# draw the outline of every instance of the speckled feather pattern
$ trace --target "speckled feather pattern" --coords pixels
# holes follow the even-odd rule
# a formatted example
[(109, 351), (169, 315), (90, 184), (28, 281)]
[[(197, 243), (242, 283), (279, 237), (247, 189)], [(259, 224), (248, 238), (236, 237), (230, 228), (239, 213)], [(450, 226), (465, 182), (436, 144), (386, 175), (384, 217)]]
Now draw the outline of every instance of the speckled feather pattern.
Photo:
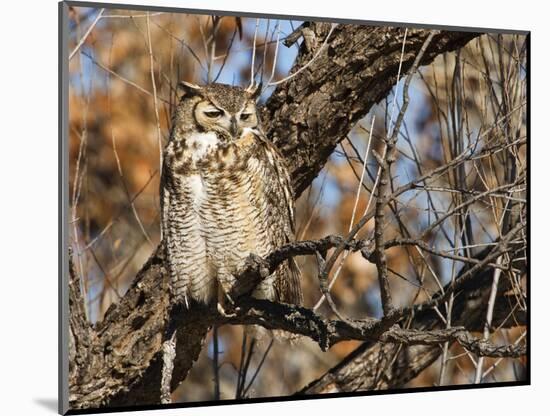
[[(229, 139), (219, 132), (201, 132), (194, 128), (190, 110), (201, 97), (192, 97), (181, 102), (175, 116), (175, 126), (164, 152), (164, 163), (161, 184), (162, 228), (174, 300), (187, 304), (192, 301), (209, 304), (222, 298), (232, 285), (237, 274), (250, 253), (263, 256), (294, 239), (294, 207), (289, 176), (282, 157), (258, 128), (245, 128), (237, 139)], [(294, 265), (285, 262), (256, 288), (252, 296), (296, 304), (303, 303), (298, 273)], [(223, 100), (218, 97), (207, 97), (220, 106)], [(225, 87), (208, 87), (221, 89)]]

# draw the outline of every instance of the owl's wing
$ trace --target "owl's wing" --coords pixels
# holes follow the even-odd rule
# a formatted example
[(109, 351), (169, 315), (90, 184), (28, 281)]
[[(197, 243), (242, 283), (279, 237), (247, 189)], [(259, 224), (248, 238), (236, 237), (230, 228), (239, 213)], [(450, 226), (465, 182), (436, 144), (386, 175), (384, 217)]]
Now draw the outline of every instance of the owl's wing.
[(185, 275), (178, 276), (174, 262), (181, 258), (180, 253), (176, 249), (181, 243), (174, 239), (173, 226), (173, 219), (170, 215), (171, 205), (171, 199), (170, 190), (173, 185), (170, 171), (171, 155), (170, 148), (168, 145), (164, 152), (163, 165), (161, 170), (160, 187), (160, 212), (161, 238), (163, 242), (166, 259), (166, 265), (170, 276), (171, 286), (170, 284), (171, 295), (175, 297), (178, 301), (182, 300), (188, 308), (189, 302), (187, 295), (187, 289), (189, 282), (185, 280)]
[[(280, 247), (295, 240), (295, 225), (293, 192), (289, 173), (284, 159), (277, 149), (260, 131), (259, 134), (262, 150), (265, 156), (266, 168), (262, 179), (269, 198), (270, 206), (273, 211), (270, 216), (270, 232), (271, 246)], [(300, 272), (295, 260), (292, 258), (280, 265), (276, 272), (275, 287), (278, 300), (290, 304), (301, 305), (304, 301), (300, 281)]]
[(170, 196), (169, 189), (167, 185), (168, 176), (167, 167), (167, 163), (166, 158), (164, 158), (163, 165), (161, 169), (160, 188), (160, 220), (161, 236), (161, 240), (167, 238), (168, 222), (168, 212)]

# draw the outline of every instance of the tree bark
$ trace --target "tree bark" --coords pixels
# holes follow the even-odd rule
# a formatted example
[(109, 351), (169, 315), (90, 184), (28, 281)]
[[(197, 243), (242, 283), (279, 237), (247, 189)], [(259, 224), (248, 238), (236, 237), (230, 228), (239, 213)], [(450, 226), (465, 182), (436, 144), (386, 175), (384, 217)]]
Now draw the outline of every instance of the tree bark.
[[(161, 347), (168, 322), (175, 323), (178, 335), (175, 367), (172, 379), (172, 389), (178, 386), (185, 377), (198, 356), (212, 322), (199, 307), (186, 311), (174, 311), (170, 308), (169, 281), (164, 264), (162, 242), (137, 275), (132, 285), (121, 301), (108, 309), (102, 322), (92, 328), (85, 320), (77, 275), (71, 274), (70, 308), (71, 318), (69, 398), (71, 409), (108, 407), (160, 403)], [(355, 25), (339, 25), (333, 31), (324, 48), (305, 70), (278, 86), (262, 111), (265, 131), (285, 157), (292, 177), (295, 197), (299, 196), (315, 178), (336, 146), (373, 105), (386, 96), (395, 84), (401, 53), (404, 30), (398, 28), (370, 27)], [(299, 30), (308, 37), (300, 47), (300, 53), (290, 73), (296, 72), (313, 59), (332, 26), (325, 23), (307, 23)], [(437, 55), (460, 48), (479, 34), (459, 32), (435, 31), (435, 35), (420, 64), (429, 64)], [(409, 69), (428, 32), (421, 29), (409, 29), (403, 59), (403, 75)]]

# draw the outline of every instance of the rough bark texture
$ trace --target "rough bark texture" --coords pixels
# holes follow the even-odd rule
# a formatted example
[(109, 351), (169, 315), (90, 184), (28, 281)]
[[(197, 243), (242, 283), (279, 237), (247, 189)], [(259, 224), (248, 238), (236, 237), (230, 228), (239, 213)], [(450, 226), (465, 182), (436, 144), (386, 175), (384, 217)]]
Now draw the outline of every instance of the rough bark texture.
[[(77, 277), (73, 274), (71, 279), (70, 302), (70, 355), (71, 363), (69, 384), (71, 409), (109, 406), (158, 403), (160, 394), (161, 346), (168, 322), (175, 324), (178, 330), (177, 355), (172, 382), (174, 388), (183, 380), (199, 354), (206, 334), (213, 321), (200, 307), (189, 311), (171, 311), (169, 307), (168, 280), (163, 261), (162, 243), (136, 276), (132, 285), (121, 301), (108, 310), (103, 321), (93, 328), (86, 322)], [(357, 121), (367, 113), (373, 104), (385, 97), (395, 83), (404, 31), (396, 28), (379, 28), (350, 25), (339, 25), (334, 30), (325, 47), (308, 67), (276, 89), (263, 111), (265, 130), (286, 158), (291, 173), (296, 198), (302, 193), (317, 175), (338, 143), (343, 139)], [(459, 48), (479, 34), (473, 33), (437, 31), (420, 64), (428, 64), (439, 54)], [(308, 33), (308, 41), (302, 43), (292, 74), (311, 60), (329, 32), (330, 24), (312, 22), (301, 29)], [(428, 32), (420, 29), (410, 29), (408, 33), (402, 69), (403, 75), (409, 69)], [(440, 347), (410, 347), (409, 372), (413, 372), (412, 363), (433, 361), (432, 355), (418, 354), (410, 348), (438, 348)]]

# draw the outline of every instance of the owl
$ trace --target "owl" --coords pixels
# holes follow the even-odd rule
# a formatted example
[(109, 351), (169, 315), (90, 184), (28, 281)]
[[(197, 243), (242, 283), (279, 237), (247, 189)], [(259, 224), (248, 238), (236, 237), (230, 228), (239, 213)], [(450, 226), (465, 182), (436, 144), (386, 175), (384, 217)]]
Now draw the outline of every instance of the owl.
[[(182, 96), (174, 112), (169, 141), (164, 150), (161, 184), (161, 223), (173, 301), (188, 306), (192, 303), (227, 305), (229, 291), (250, 253), (263, 257), (277, 248), (294, 240), (294, 206), (289, 175), (282, 156), (262, 132), (256, 102), (261, 89), (258, 85), (247, 89), (216, 83), (200, 86), (182, 82), (179, 87)], [(276, 271), (257, 286), (252, 295), (257, 298), (300, 305), (303, 299), (297, 267), (292, 259), (280, 265)]]

